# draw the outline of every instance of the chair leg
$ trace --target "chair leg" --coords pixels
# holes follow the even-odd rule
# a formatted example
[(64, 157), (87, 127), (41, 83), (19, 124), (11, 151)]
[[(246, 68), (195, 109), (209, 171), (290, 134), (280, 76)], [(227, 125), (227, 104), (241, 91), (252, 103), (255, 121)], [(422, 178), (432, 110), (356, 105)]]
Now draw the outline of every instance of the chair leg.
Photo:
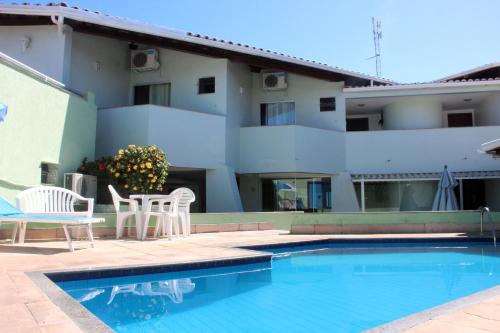
[(144, 219), (142, 222), (142, 229), (140, 234), (139, 237), (140, 240), (145, 240), (147, 236), (147, 232), (149, 224), (149, 214), (146, 214)]
[(181, 237), (180, 236), (180, 233), (179, 216), (176, 216), (172, 217), (172, 223), (174, 226), (176, 237), (177, 238)]
[(72, 243), (72, 239), (68, 229), (68, 227), (67, 225), (63, 225), (63, 229), (68, 243), (68, 245), (70, 252), (74, 252), (74, 248)]
[(191, 226), (190, 217), (190, 213), (185, 213), (186, 219), (186, 236), (190, 236), (191, 234)]
[(92, 248), (94, 248), (94, 241), (92, 228), (92, 224), (90, 222), (86, 227), (87, 234)]
[(118, 239), (122, 237), (123, 231), (122, 233), (123, 227), (123, 218), (117, 215), (116, 220), (116, 239)]
[(168, 216), (166, 216), (164, 223), (166, 224), (165, 226), (166, 232), (167, 230), (168, 239), (171, 240), (172, 240), (172, 218), (169, 214)]
[[(139, 228), (141, 225), (142, 218), (140, 210), (135, 213), (135, 223), (136, 233), (137, 233)], [(131, 227), (129, 224), (128, 234), (129, 232), (129, 238), (131, 235)]]
[(162, 227), (163, 221), (163, 219), (159, 217), (157, 217), (157, 219), (154, 231), (154, 236), (156, 239), (159, 235), (160, 227)]

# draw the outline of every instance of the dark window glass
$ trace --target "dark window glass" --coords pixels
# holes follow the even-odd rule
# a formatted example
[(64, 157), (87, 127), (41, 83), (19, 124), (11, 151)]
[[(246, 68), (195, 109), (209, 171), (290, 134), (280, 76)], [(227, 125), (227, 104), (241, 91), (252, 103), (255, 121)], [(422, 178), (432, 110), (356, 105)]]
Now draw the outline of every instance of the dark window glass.
[(368, 118), (350, 118), (346, 119), (346, 130), (349, 131), (368, 131), (369, 129), (369, 123)]
[(138, 105), (149, 104), (150, 102), (150, 86), (148, 85), (142, 85), (140, 86), (135, 86), (134, 91), (134, 105)]
[(449, 113), (448, 116), (448, 127), (472, 127), (473, 125), (472, 113)]
[(334, 111), (336, 110), (336, 102), (334, 97), (330, 97), (326, 98), (320, 98), (320, 110), (321, 112)]
[(198, 84), (198, 93), (201, 94), (206, 94), (215, 93), (215, 77), (210, 77), (206, 78), (200, 78)]

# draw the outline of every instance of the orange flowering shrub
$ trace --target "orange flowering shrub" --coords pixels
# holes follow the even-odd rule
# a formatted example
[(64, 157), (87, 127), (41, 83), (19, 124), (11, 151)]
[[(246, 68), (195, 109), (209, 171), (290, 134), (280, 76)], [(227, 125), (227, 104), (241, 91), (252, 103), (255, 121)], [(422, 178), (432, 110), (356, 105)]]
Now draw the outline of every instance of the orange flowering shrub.
[(166, 159), (165, 153), (159, 148), (155, 146), (138, 146), (130, 144), (125, 148), (119, 150), (117, 155), (113, 157), (106, 167), (107, 171), (111, 178), (113, 183), (119, 188), (119, 192), (124, 193), (152, 193), (162, 191), (166, 181), (170, 164)]

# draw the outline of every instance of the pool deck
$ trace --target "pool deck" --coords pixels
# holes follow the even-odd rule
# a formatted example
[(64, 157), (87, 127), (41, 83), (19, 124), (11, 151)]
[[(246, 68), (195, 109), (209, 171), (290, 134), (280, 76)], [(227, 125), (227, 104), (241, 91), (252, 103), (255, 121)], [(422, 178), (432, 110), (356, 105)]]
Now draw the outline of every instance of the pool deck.
[[(103, 239), (97, 240), (95, 249), (89, 248), (85, 242), (75, 242), (76, 251), (72, 253), (68, 252), (65, 241), (38, 241), (14, 246), (5, 241), (0, 241), (0, 331), (14, 333), (20, 332), (25, 333), (39, 332), (52, 333), (61, 332), (68, 333), (84, 331), (57, 306), (48, 297), (33, 281), (26, 273), (37, 271), (57, 271), (138, 265), (152, 265), (253, 256), (255, 252), (236, 247), (269, 244), (273, 244), (325, 239), (400, 238), (456, 237), (460, 239), (464, 235), (454, 234), (328, 235), (291, 235), (284, 231), (271, 230), (267, 231), (252, 231), (194, 234), (191, 238), (169, 241), (164, 239), (141, 242), (128, 239), (122, 240)], [(500, 293), (491, 292), (445, 312), (441, 311), (438, 316), (424, 316), (405, 331), (413, 333), (434, 332), (500, 332)], [(396, 325), (386, 331), (402, 331)]]

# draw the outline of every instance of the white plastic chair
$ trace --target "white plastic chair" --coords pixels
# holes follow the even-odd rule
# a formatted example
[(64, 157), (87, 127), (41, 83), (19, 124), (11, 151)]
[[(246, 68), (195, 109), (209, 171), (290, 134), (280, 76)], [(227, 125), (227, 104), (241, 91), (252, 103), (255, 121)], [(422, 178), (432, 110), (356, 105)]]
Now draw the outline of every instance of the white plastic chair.
[(190, 217), (190, 207), (191, 203), (195, 201), (195, 195), (193, 191), (188, 188), (182, 187), (184, 188), (179, 188), (173, 191), (170, 195), (175, 197), (179, 200), (177, 201), (178, 205), (178, 216), (180, 217), (182, 224), (183, 236), (186, 237), (190, 235), (191, 226)]
[[(116, 213), (116, 239), (123, 237), (124, 229), (127, 224), (128, 228), (128, 237), (131, 233), (131, 220), (134, 216), (136, 220), (136, 228), (141, 225), (141, 214), (137, 200), (122, 198), (114, 188), (112, 185), (107, 185), (112, 197), (113, 203)], [(121, 211), (119, 206), (123, 203), (128, 205), (128, 211)]]
[[(179, 238), (180, 234), (179, 218), (178, 207), (178, 196), (174, 194), (175, 195), (170, 195), (170, 200), (163, 200), (159, 202), (160, 210), (162, 213), (162, 217), (161, 226), (162, 236), (165, 236), (165, 231), (167, 234), (169, 239), (172, 239), (173, 233), (173, 229), (175, 229), (175, 233), (177, 238)], [(158, 236), (160, 229), (160, 225), (158, 222), (155, 229), (155, 237), (159, 237)]]

